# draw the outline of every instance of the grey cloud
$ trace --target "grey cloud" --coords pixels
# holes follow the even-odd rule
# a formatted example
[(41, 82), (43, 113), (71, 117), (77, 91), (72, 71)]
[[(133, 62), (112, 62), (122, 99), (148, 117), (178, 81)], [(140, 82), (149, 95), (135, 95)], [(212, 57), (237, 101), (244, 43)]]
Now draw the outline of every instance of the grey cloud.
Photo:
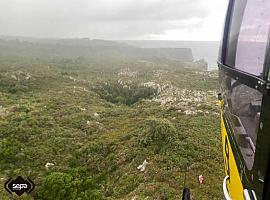
[(163, 34), (166, 30), (181, 29), (189, 29), (200, 24), (189, 23), (189, 20), (196, 18), (200, 22), (209, 15), (210, 9), (206, 0), (57, 0), (2, 0), (0, 3), (0, 34), (45, 37), (90, 37), (110, 39), (129, 39), (138, 38), (153, 34)]
[(197, 17), (206, 17), (208, 14), (208, 9), (206, 5), (202, 3), (204, 1), (198, 0), (189, 1), (185, 0), (169, 0), (143, 1), (134, 0), (128, 1), (123, 5), (119, 4), (121, 5), (116, 6), (118, 10), (108, 8), (108, 6), (103, 13), (101, 8), (100, 11), (102, 12), (97, 13), (89, 13), (89, 20), (117, 20), (121, 21), (130, 20), (177, 20), (181, 19), (182, 20)]

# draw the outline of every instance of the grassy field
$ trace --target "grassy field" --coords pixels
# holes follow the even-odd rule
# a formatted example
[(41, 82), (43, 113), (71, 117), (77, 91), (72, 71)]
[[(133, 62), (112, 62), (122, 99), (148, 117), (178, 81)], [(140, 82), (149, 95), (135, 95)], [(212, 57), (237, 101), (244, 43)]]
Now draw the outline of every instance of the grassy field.
[[(223, 199), (221, 188), (223, 171), (218, 110), (216, 105), (217, 81), (217, 73), (200, 70), (199, 65), (191, 62), (130, 60), (86, 60), (81, 58), (75, 59), (33, 59), (17, 57), (0, 58), (0, 181), (2, 186), (8, 178), (20, 175), (30, 177), (37, 186), (30, 196), (25, 195), (21, 197), (9, 196), (4, 187), (0, 187), (0, 199), (110, 199), (151, 200), (180, 199), (182, 190), (186, 163), (189, 162), (190, 166), (188, 182), (193, 200)], [(205, 183), (200, 187), (196, 178), (201, 174), (205, 176)], [(144, 171), (140, 171), (137, 167), (142, 164), (145, 159), (148, 163)]]

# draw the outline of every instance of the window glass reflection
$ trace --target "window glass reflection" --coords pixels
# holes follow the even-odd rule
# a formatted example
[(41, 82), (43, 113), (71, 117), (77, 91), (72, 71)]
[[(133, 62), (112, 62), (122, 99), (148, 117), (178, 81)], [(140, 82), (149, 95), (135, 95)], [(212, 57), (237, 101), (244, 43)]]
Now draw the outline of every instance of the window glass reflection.
[(270, 11), (269, 13), (270, 5), (270, 1), (266, 0), (251, 0), (247, 2), (244, 14), (240, 31), (238, 41), (236, 53), (235, 68), (252, 74), (258, 76), (260, 76), (263, 71), (264, 60), (268, 38), (269, 29), (270, 21)]
[(224, 102), (224, 108), (226, 117), (228, 118), (233, 130), (234, 137), (237, 143), (245, 161), (246, 165), (248, 169), (252, 169), (256, 149), (256, 145), (260, 114), (262, 98), (262, 94), (258, 91), (243, 84), (227, 76), (224, 76), (223, 83), (225, 95)]

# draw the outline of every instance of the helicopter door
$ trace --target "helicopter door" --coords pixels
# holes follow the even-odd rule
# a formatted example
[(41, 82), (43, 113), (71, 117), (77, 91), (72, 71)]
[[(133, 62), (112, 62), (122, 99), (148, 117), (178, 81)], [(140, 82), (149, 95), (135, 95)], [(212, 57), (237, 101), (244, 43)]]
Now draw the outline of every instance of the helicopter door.
[[(270, 14), (269, 10), (270, 6), (270, 1), (264, 0), (259, 0), (255, 1), (249, 0), (231, 0), (230, 2), (226, 24), (224, 34), (222, 57), (219, 64), (220, 70), (220, 77), (222, 93), (222, 135), (223, 151), (225, 163), (226, 178), (224, 183), (228, 190), (223, 193), (227, 192), (231, 199), (243, 199), (243, 195), (256, 194), (252, 189), (252, 178), (249, 173), (253, 168), (255, 164), (255, 159), (258, 129), (260, 121), (261, 109), (263, 95), (258, 89), (256, 85), (249, 81), (250, 76), (262, 78), (265, 60), (265, 56), (267, 47), (269, 30)], [(249, 191), (245, 190), (247, 187), (251, 188)]]

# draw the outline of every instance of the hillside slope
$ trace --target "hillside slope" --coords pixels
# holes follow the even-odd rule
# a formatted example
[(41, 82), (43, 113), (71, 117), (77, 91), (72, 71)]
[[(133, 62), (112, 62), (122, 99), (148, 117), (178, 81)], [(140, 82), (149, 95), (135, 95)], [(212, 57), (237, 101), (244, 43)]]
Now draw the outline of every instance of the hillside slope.
[(86, 38), (80, 39), (27, 39), (22, 38), (18, 39), (9, 39), (4, 37), (3, 39), (0, 39), (0, 56), (21, 56), (28, 57), (51, 58), (56, 57), (75, 58), (81, 56), (88, 58), (94, 58), (98, 57), (101, 58), (106, 57), (110, 58), (141, 59), (162, 59), (182, 61), (193, 61), (193, 57), (192, 52), (190, 48), (142, 48), (128, 45), (121, 43), (111, 41), (99, 40), (90, 40)]
[[(170, 62), (158, 62), (135, 60), (110, 61), (102, 60), (95, 62), (79, 59), (44, 60), (13, 57), (0, 59), (0, 177), (2, 186), (8, 178), (20, 175), (30, 177), (37, 186), (31, 194), (31, 199), (152, 199), (180, 199), (186, 162), (190, 162), (190, 169), (188, 185), (191, 189), (192, 199), (222, 199), (222, 193), (221, 189), (223, 170), (219, 129), (219, 119), (216, 105), (217, 73), (199, 70), (196, 63)], [(204, 175), (206, 179), (205, 183), (201, 188), (197, 182), (197, 177), (200, 173)], [(8, 193), (1, 187), (0, 196), (3, 200), (9, 199)], [(147, 164), (143, 171), (137, 168), (146, 160)], [(24, 196), (20, 199), (29, 199), (29, 196)]]

